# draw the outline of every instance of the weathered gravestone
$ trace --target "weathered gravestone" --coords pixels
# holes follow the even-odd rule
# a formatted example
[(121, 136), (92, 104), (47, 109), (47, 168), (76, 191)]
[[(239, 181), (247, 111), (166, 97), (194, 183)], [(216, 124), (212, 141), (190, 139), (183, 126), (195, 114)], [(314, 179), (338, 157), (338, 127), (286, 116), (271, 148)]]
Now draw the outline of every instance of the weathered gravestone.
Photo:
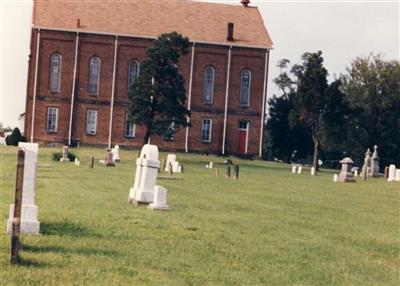
[(298, 166), (294, 165), (292, 167), (292, 174), (296, 174), (297, 172), (297, 167)]
[(108, 167), (115, 167), (115, 163), (113, 155), (113, 152), (109, 149), (107, 149), (107, 152), (105, 162), (105, 166)]
[(164, 201), (164, 194), (165, 196), (165, 206), (166, 204), (166, 198), (167, 194), (165, 189), (160, 187), (156, 185), (158, 170), (160, 167), (159, 155), (157, 146), (148, 144), (143, 146), (143, 147), (140, 153), (140, 157), (136, 159), (136, 173), (135, 177), (134, 186), (130, 190), (128, 201), (131, 203), (153, 203), (155, 197), (155, 193), (157, 189), (157, 202), (155, 202), (154, 207), (157, 206), (162, 205)]
[(378, 146), (376, 145), (374, 146), (374, 150), (370, 163), (369, 176), (374, 177), (378, 177), (380, 176), (379, 171), (379, 159), (377, 150)]
[(153, 203), (150, 203), (148, 207), (149, 209), (156, 210), (168, 210), (170, 209), (167, 203), (167, 190), (164, 188), (160, 186), (156, 185), (155, 187)]
[(302, 166), (299, 166), (297, 170), (297, 174), (301, 174), (302, 172)]
[(315, 176), (316, 174), (316, 168), (315, 167), (311, 167), (310, 174), (311, 172), (311, 176)]
[(369, 175), (369, 173), (371, 161), (371, 153), (369, 148), (368, 147), (366, 154), (365, 152), (364, 164), (362, 168), (362, 175), (364, 178), (365, 180)]
[[(20, 142), (18, 146), (24, 149), (25, 153), (24, 166), (23, 189), (22, 200), (22, 209), (20, 225), (20, 232), (30, 234), (39, 234), (40, 226), (38, 219), (38, 208), (35, 204), (35, 194), (36, 172), (38, 157), (38, 151), (39, 147), (37, 143), (24, 143)], [(12, 229), (12, 225), (14, 213), (14, 204), (11, 204), (9, 212), (9, 217), (7, 221), (7, 233), (11, 233)]]
[(387, 179), (388, 182), (392, 182), (395, 181), (396, 171), (396, 166), (393, 164), (389, 166), (388, 178)]
[(111, 151), (113, 155), (113, 158), (114, 162), (120, 162), (120, 158), (119, 149), (120, 149), (119, 145), (115, 145), (114, 148), (113, 147)]
[(166, 166), (165, 171), (168, 172), (177, 173), (182, 173), (181, 166), (177, 160), (176, 162), (176, 155), (174, 154), (168, 154), (167, 157)]
[(69, 151), (69, 147), (67, 146), (63, 146), (62, 154), (62, 158), (60, 158), (60, 162), (70, 162), (68, 155)]
[(339, 175), (339, 182), (354, 182), (356, 181), (354, 177), (353, 178), (353, 173), (351, 170), (353, 166), (354, 162), (348, 157), (347, 157), (340, 161), (340, 162), (342, 165), (341, 171)]

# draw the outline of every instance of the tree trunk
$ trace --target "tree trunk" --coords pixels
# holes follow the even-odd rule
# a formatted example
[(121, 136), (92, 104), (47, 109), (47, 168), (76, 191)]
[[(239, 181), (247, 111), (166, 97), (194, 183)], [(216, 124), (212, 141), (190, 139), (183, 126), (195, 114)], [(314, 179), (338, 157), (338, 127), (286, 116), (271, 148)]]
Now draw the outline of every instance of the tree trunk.
[(143, 146), (146, 144), (148, 144), (151, 134), (151, 127), (147, 127), (146, 130), (145, 135), (143, 141)]
[(319, 143), (317, 138), (314, 143), (314, 147), (313, 162), (313, 166), (315, 169), (316, 172), (318, 170), (318, 166), (319, 150)]

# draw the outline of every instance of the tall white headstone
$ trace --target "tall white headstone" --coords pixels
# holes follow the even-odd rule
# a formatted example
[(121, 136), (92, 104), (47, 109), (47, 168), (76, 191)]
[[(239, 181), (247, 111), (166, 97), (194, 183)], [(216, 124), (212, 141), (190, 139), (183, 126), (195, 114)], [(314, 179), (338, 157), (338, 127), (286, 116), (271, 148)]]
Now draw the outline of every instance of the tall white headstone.
[(311, 171), (309, 172), (311, 172), (311, 176), (315, 176), (316, 175), (316, 171), (315, 167), (311, 167)]
[(293, 165), (292, 168), (292, 173), (295, 174), (296, 174), (297, 170), (297, 166), (295, 165)]
[[(20, 228), (21, 233), (34, 234), (39, 234), (40, 227), (40, 223), (38, 220), (38, 208), (35, 203), (35, 194), (36, 172), (38, 157), (38, 151), (39, 147), (37, 143), (24, 143), (20, 142), (18, 146), (21, 148), (24, 148), (25, 153), (23, 186), (22, 203), (21, 223)], [(12, 225), (14, 210), (14, 204), (10, 204), (9, 217), (7, 221), (7, 233), (11, 233), (12, 229)]]
[(154, 194), (158, 171), (160, 167), (160, 162), (158, 159), (158, 148), (154, 145), (147, 144), (143, 146), (141, 151), (140, 156), (136, 161), (136, 173), (135, 177), (134, 186), (130, 190), (128, 201), (134, 203), (149, 203), (153, 202)]
[(393, 164), (389, 166), (389, 172), (387, 181), (390, 182), (391, 182), (395, 181), (396, 173), (396, 166)]
[(120, 162), (120, 158), (119, 149), (120, 149), (119, 145), (115, 145), (113, 149), (112, 147), (113, 158), (114, 162)]
[(302, 173), (302, 166), (299, 166), (298, 169), (297, 173), (300, 174)]

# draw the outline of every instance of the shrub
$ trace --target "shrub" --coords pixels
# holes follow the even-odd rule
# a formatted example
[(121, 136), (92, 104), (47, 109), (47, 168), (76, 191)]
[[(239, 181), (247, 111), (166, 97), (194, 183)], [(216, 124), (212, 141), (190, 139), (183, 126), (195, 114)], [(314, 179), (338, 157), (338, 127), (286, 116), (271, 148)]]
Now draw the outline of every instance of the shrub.
[(18, 143), (21, 142), (26, 142), (26, 138), (23, 136), (22, 135), (19, 129), (20, 128), (14, 128), (11, 134), (7, 136), (5, 140), (7, 145), (18, 146)]
[[(52, 155), (52, 159), (55, 161), (60, 161), (60, 160), (62, 157), (62, 152), (54, 152)], [(75, 161), (76, 155), (70, 152), (68, 152), (68, 157), (70, 161), (71, 162)]]

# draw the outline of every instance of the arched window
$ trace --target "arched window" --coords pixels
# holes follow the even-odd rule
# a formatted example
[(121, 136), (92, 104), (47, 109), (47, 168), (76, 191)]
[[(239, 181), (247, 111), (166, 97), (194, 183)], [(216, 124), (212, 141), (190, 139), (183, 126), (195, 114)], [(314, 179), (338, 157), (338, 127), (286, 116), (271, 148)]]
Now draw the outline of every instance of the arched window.
[(129, 62), (128, 73), (128, 91), (133, 83), (134, 83), (138, 76), (139, 72), (139, 65), (137, 61), (131, 61)]
[(96, 95), (98, 94), (99, 90), (100, 69), (100, 59), (96, 57), (92, 57), (90, 60), (89, 71), (89, 81), (88, 90), (89, 94)]
[(54, 54), (51, 56), (50, 63), (50, 91), (53, 92), (59, 92), (60, 90), (61, 69), (61, 56), (58, 54)]
[(243, 106), (249, 106), (250, 93), (251, 85), (251, 72), (248, 70), (243, 70), (241, 74), (241, 80), (240, 99), (240, 105)]
[(205, 68), (204, 73), (204, 77), (203, 96), (203, 103), (210, 104), (211, 104), (213, 100), (214, 90), (214, 86), (215, 70), (213, 67), (209, 66)]

